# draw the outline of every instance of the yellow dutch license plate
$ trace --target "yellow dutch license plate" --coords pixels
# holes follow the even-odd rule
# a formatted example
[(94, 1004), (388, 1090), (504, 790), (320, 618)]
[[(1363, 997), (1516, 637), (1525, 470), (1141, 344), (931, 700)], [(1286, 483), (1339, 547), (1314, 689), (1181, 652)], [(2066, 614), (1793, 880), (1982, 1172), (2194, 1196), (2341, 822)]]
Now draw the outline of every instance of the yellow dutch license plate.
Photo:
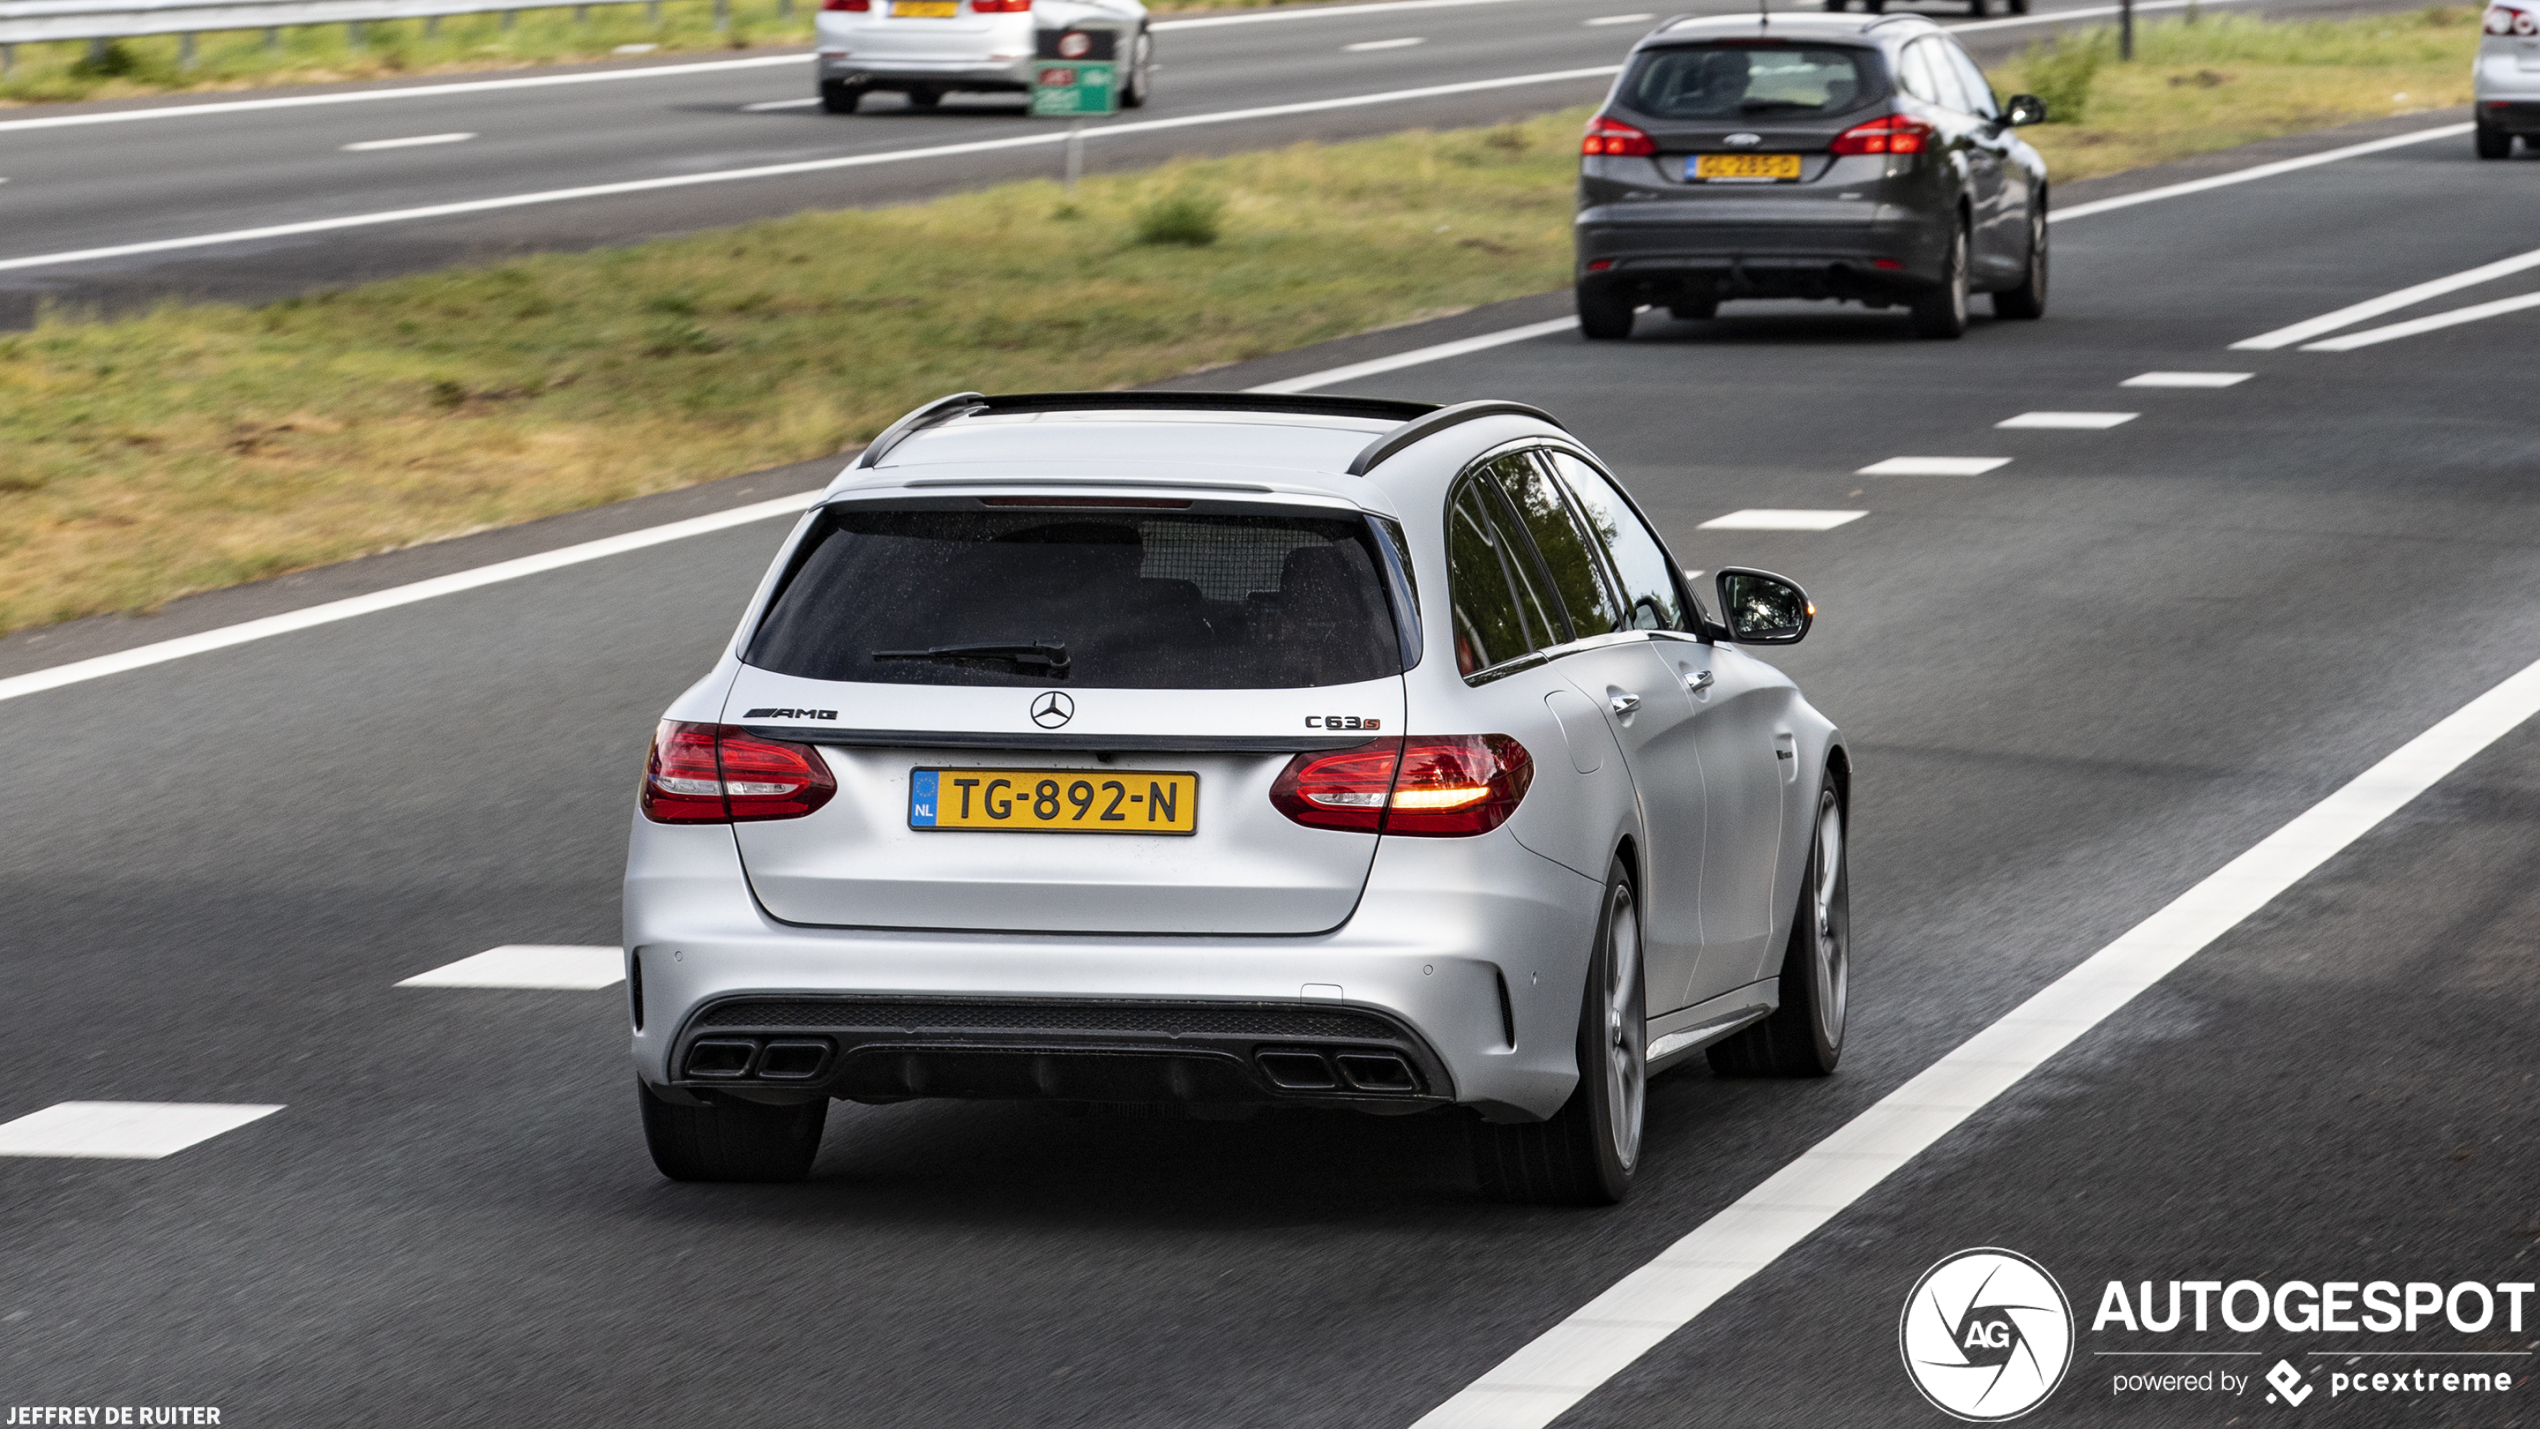
[(1695, 157), (1692, 177), (1698, 180), (1798, 180), (1801, 176), (1801, 157), (1795, 154), (1703, 154)]
[(891, 0), (890, 13), (893, 17), (912, 18), (955, 18), (958, 12), (958, 0)]
[(981, 769), (914, 769), (910, 781), (909, 825), (912, 829), (1048, 833), (1189, 835), (1196, 833), (1198, 777), (1190, 772)]

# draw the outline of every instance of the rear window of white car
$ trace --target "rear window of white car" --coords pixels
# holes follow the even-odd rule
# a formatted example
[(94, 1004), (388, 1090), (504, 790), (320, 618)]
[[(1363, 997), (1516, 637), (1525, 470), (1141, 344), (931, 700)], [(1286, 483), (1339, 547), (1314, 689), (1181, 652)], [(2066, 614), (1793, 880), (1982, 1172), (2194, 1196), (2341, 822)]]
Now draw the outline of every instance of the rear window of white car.
[(826, 512), (747, 648), (747, 663), (780, 673), (823, 680), (904, 684), (1179, 689), (1298, 688), (1354, 683), (1400, 674), (1402, 651), (1371, 524), (1350, 516), (1096, 509), (922, 510), (848, 508)]
[(1866, 51), (1847, 47), (1722, 45), (1660, 48), (1646, 53), (1624, 87), (1623, 102), (1643, 114), (1667, 119), (1748, 121), (1843, 113), (1876, 96), (1880, 88)]

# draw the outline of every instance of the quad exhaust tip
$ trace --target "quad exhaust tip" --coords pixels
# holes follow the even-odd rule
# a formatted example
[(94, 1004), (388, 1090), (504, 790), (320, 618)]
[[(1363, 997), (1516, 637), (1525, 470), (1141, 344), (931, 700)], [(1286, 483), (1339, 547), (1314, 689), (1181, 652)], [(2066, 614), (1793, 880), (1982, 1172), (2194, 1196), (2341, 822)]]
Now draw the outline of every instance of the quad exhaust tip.
[(1307, 1092), (1351, 1091), (1390, 1095), (1413, 1094), (1420, 1090), (1419, 1078), (1402, 1055), (1389, 1052), (1343, 1052), (1330, 1055), (1306, 1048), (1258, 1052), (1255, 1062), (1264, 1077), (1281, 1090)]
[(717, 1038), (697, 1040), (689, 1049), (684, 1072), (690, 1078), (709, 1080), (738, 1080), (748, 1078), (770, 1081), (810, 1081), (827, 1071), (832, 1049), (830, 1042), (812, 1039), (759, 1041), (754, 1039)]

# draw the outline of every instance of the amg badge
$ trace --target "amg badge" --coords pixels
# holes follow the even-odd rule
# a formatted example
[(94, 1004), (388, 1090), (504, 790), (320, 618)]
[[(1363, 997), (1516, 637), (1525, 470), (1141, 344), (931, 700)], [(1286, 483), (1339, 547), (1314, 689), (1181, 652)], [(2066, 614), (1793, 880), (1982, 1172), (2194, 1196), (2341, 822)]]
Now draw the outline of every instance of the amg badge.
[(834, 721), (838, 718), (838, 711), (831, 709), (787, 708), (782, 707), (763, 707), (746, 710), (742, 719), (779, 718)]

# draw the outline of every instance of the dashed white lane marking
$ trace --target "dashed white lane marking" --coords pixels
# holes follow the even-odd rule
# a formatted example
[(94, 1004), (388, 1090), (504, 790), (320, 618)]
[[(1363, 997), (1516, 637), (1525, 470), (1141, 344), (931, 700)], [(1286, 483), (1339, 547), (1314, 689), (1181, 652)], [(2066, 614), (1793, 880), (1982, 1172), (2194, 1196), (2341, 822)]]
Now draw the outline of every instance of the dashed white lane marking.
[(1699, 530), (1780, 531), (1824, 531), (1858, 520), (1868, 513), (1856, 510), (1751, 508), (1737, 511), (1700, 523)]
[(822, 102), (817, 96), (793, 99), (757, 102), (740, 106), (741, 112), (754, 113), (768, 112), (816, 106)]
[(1359, 53), (1407, 48), (1425, 43), (1425, 37), (1401, 37), (1390, 39), (1358, 42), (1347, 44), (1339, 48), (1346, 53)]
[(2259, 842), (1958, 1047), (1418, 1421), (1417, 1429), (1540, 1429), (1823, 1226), (2042, 1064), (2540, 710), (2540, 662), (2479, 696)]
[(2275, 350), (2305, 342), (2320, 335), (2459, 290), (2540, 267), (2540, 248), (2518, 255), (2417, 284), (2231, 344), (2232, 350)]
[(2029, 430), (2106, 430), (2136, 419), (2141, 414), (2133, 412), (2069, 411), (2032, 411), (2009, 418), (1995, 424), (1998, 429)]
[(1245, 389), (1249, 392), (1275, 394), (1306, 392), (1561, 332), (1575, 332), (1576, 318), (1562, 317), (1417, 349), (1385, 357), (1337, 367)]
[(560, 945), (502, 945), (395, 983), (397, 987), (595, 990), (613, 986), (624, 979), (624, 954), (615, 946)]
[(449, 132), (436, 134), (346, 143), (339, 147), (345, 152), (365, 152), (447, 144), (467, 141), (479, 136), (474, 132)]
[(2005, 457), (1960, 457), (1900, 456), (1882, 460), (1858, 470), (1855, 474), (1870, 476), (1967, 476), (1984, 474), (2008, 464), (2013, 459)]
[(1633, 13), (1596, 17), (1581, 21), (1583, 27), (1596, 27), (1649, 22), (1656, 18), (1653, 12), (1637, 12)]
[(2154, 371), (2140, 374), (2121, 383), (2122, 387), (2145, 388), (2219, 389), (2236, 385), (2252, 378), (2255, 374), (2246, 372)]
[(158, 1159), (283, 1110), (281, 1105), (121, 1102), (63, 1102), (0, 1125), (0, 1156), (99, 1159)]
[(2464, 307), (2304, 345), (2298, 350), (2306, 352), (2343, 352), (2524, 310), (2540, 306), (2540, 292)]

